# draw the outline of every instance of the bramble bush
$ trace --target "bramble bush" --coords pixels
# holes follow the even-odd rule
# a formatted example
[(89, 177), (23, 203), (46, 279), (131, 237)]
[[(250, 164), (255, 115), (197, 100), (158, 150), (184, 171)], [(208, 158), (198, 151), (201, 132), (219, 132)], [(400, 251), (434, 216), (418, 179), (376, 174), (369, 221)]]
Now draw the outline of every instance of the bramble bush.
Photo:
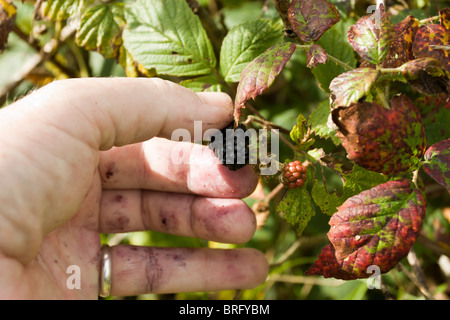
[[(14, 1), (0, 0), (0, 49), (4, 51), (0, 57), (1, 104), (6, 105), (33, 89), (56, 79), (107, 76), (140, 77), (159, 77), (176, 82), (195, 91), (223, 91), (231, 95), (235, 103), (235, 124), (245, 123), (246, 127), (272, 129), (270, 138), (280, 140), (277, 175), (261, 177), (257, 190), (246, 201), (257, 215), (258, 229), (253, 240), (244, 245), (261, 249), (270, 261), (271, 269), (267, 282), (254, 290), (177, 294), (175, 298), (308, 299), (429, 299), (449, 297), (450, 217), (450, 103), (449, 94), (450, 62), (450, 10), (443, 1), (411, 0), (407, 1), (371, 1), (303, 0), (244, 1), (230, 0), (164, 0), (108, 1), (80, 0)], [(147, 232), (103, 236), (104, 242), (149, 245), (232, 247), (236, 246)], [(302, 178), (297, 187), (288, 188), (292, 175)], [(379, 281), (375, 291), (364, 278)], [(254, 165), (257, 173), (265, 163)], [(151, 295), (139, 298), (161, 298)]]

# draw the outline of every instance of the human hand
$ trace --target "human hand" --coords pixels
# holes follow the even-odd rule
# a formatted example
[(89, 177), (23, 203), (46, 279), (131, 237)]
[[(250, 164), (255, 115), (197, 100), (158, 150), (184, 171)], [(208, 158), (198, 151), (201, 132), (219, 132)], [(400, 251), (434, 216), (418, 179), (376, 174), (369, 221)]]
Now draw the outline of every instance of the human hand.
[[(255, 232), (255, 216), (241, 199), (254, 190), (257, 180), (249, 166), (233, 173), (222, 166), (211, 151), (197, 144), (189, 144), (189, 163), (173, 164), (171, 150), (182, 142), (168, 141), (174, 129), (185, 128), (193, 134), (195, 120), (202, 121), (203, 130), (225, 127), (232, 119), (232, 101), (226, 94), (196, 94), (173, 83), (157, 79), (84, 79), (57, 81), (0, 110), (0, 299), (64, 299), (69, 298), (94, 299), (98, 297), (100, 258), (100, 234), (145, 230), (151, 230), (230, 243), (246, 243)], [(251, 249), (217, 250), (205, 248), (153, 248), (120, 245), (111, 247), (112, 267), (111, 295), (120, 296), (136, 295), (149, 292), (160, 293), (254, 288), (266, 278), (268, 265), (261, 252)], [(78, 265), (81, 275), (81, 289), (67, 288), (67, 268), (71, 265)]]

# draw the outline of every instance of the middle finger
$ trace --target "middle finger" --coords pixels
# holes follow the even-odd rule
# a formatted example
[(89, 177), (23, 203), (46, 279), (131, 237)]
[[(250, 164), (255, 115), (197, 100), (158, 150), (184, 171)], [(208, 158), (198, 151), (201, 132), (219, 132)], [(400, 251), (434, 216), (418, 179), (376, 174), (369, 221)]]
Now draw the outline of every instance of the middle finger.
[(194, 237), (219, 242), (240, 244), (249, 241), (252, 237), (256, 228), (256, 220), (253, 212), (242, 200), (236, 199), (210, 198), (193, 195), (140, 190), (107, 190), (103, 192), (100, 208), (99, 231), (103, 233), (114, 233), (149, 230), (167, 233), (180, 236)]

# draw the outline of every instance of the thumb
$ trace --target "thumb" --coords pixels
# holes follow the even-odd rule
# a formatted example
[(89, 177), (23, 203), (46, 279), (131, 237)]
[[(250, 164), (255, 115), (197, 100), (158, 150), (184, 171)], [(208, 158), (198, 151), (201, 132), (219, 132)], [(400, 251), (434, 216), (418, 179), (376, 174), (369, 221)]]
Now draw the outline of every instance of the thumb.
[(115, 146), (120, 146), (144, 141), (156, 136), (170, 138), (173, 131), (180, 128), (187, 129), (192, 135), (194, 131), (194, 121), (201, 121), (203, 132), (211, 128), (222, 128), (232, 121), (233, 105), (231, 98), (226, 93), (196, 93), (172, 82), (156, 78), (87, 78), (57, 81), (34, 93), (42, 97), (45, 102), (40, 104), (47, 109), (39, 114), (48, 116), (50, 122), (55, 122), (59, 125), (63, 124), (70, 133), (82, 140), (101, 150), (105, 150)]

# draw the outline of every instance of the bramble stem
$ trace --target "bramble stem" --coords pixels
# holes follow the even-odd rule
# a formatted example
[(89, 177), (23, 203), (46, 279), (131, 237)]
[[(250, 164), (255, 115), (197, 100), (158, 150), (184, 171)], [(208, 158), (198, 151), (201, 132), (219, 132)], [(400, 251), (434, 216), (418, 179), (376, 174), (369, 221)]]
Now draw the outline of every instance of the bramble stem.
[(398, 73), (402, 72), (402, 71), (401, 67), (397, 67), (399, 68), (379, 68), (379, 70), (383, 73)]
[(434, 16), (426, 19), (420, 20), (419, 23), (421, 25), (428, 24), (426, 23), (432, 22), (441, 18), (440, 17), (438, 14), (438, 16)]
[(348, 64), (331, 55), (327, 53), (327, 58), (336, 63), (342, 67), (346, 70), (349, 71), (354, 70), (354, 68)]
[[(339, 65), (347, 71), (355, 70), (354, 69), (354, 68), (348, 64), (341, 60), (327, 53), (326, 54), (328, 58), (328, 59), (334, 62)], [(303, 45), (297, 44), (296, 47), (299, 48), (303, 49), (308, 50), (310, 49), (312, 45)]]

